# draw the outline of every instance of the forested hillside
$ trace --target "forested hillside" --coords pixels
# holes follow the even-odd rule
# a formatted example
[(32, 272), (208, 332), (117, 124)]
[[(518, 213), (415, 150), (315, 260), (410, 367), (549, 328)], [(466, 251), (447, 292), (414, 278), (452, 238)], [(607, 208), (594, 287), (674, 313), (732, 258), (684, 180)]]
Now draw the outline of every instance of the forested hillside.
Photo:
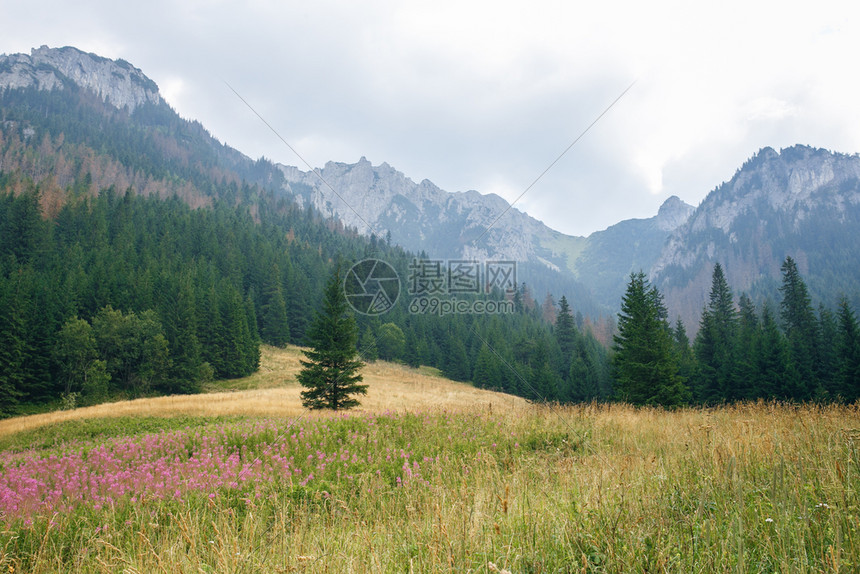
[[(699, 320), (671, 323), (662, 292), (635, 273), (623, 299), (618, 333), (612, 321), (593, 322), (583, 316), (587, 302), (579, 293), (564, 293), (564, 283), (543, 282), (553, 293), (534, 293), (529, 286), (542, 264), (518, 265), (516, 283), (510, 290), (456, 294), (459, 303), (493, 302), (505, 312), (446, 312), (421, 307), (407, 292), (416, 261), (427, 261), (426, 253), (411, 253), (385, 240), (364, 236), (308, 206), (300, 208), (284, 190), (283, 172), (265, 159), (254, 161), (211, 137), (201, 125), (181, 118), (162, 101), (141, 103), (130, 113), (61, 77), (62, 90), (0, 89), (0, 415), (154, 394), (193, 393), (208, 379), (242, 377), (258, 368), (261, 345), (306, 344), (305, 332), (320, 305), (322, 287), (338, 264), (343, 269), (369, 257), (389, 263), (401, 281), (401, 296), (385, 314), (357, 315), (362, 360), (381, 359), (438, 368), (446, 377), (540, 401), (568, 402), (617, 399), (654, 404), (708, 403), (752, 399), (807, 400), (855, 400), (860, 394), (860, 341), (851, 290), (837, 307), (814, 308), (797, 264), (785, 262), (783, 289), (773, 285), (771, 303), (755, 306), (749, 297), (734, 298), (721, 266), (714, 269), (712, 292)], [(661, 230), (658, 219), (640, 228), (645, 248)], [(604, 233), (609, 247), (623, 244), (620, 238)], [(821, 250), (834, 238), (819, 234)], [(690, 343), (687, 328), (698, 332)]]
[[(254, 162), (211, 138), (201, 125), (182, 120), (165, 103), (141, 105), (133, 114), (114, 108), (91, 93), (69, 84), (64, 91), (5, 90), (0, 97), (0, 314), (0, 412), (9, 415), (37, 404), (97, 402), (111, 397), (196, 391), (208, 377), (241, 377), (257, 368), (260, 342), (276, 345), (301, 344), (333, 265), (372, 256), (390, 262), (405, 280), (413, 255), (372, 237), (367, 239), (310, 209), (301, 209), (280, 192), (279, 172), (266, 160)], [(575, 324), (575, 310), (566, 312), (571, 329), (559, 338), (553, 334), (554, 300), (537, 304), (524, 283), (513, 296), (515, 314), (438, 316), (410, 313), (405, 295), (386, 316), (358, 318), (367, 356), (434, 366), (451, 378), (519, 394), (535, 400), (578, 400), (611, 396), (605, 347)]]

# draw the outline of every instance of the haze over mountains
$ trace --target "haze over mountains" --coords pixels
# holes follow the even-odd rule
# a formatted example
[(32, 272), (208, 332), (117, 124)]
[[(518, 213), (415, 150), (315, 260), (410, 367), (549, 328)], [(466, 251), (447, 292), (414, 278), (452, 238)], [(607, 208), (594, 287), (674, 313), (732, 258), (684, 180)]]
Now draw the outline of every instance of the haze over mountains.
[[(569, 236), (551, 229), (495, 195), (483, 195), (475, 191), (448, 193), (427, 180), (416, 183), (386, 163), (375, 165), (363, 157), (355, 164), (329, 162), (315, 174), (294, 167), (256, 162), (211, 138), (200, 125), (174, 117), (176, 130), (159, 134), (164, 154), (189, 170), (220, 171), (224, 177), (242, 177), (290, 197), (365, 234), (373, 233), (407, 249), (436, 258), (514, 259), (525, 263), (518, 279), (532, 285), (539, 300), (550, 290), (556, 298), (566, 293), (575, 307), (593, 314), (613, 314), (618, 308), (629, 274), (643, 268), (664, 293), (671, 316), (680, 316), (689, 325), (695, 325), (707, 294), (713, 262), (722, 262), (733, 289), (749, 292), (756, 300), (775, 299), (781, 261), (789, 254), (797, 260), (815, 298), (831, 306), (843, 292), (857, 306), (860, 276), (860, 158), (799, 145), (779, 151), (767, 147), (755, 153), (728, 182), (713, 190), (697, 208), (676, 197), (669, 198), (652, 218), (623, 221), (586, 237)], [(134, 119), (143, 104), (150, 104), (164, 114), (172, 114), (153, 81), (127, 62), (110, 60), (72, 48), (52, 49), (42, 47), (27, 55), (0, 56), (0, 94), (12, 90), (86, 90)], [(186, 190), (188, 197), (203, 197), (205, 193), (193, 193), (193, 177), (163, 185)], [(207, 150), (207, 162), (194, 161), (191, 146)], [(127, 184), (143, 187), (130, 171), (124, 175)], [(3, 117), (3, 130), (23, 128)]]

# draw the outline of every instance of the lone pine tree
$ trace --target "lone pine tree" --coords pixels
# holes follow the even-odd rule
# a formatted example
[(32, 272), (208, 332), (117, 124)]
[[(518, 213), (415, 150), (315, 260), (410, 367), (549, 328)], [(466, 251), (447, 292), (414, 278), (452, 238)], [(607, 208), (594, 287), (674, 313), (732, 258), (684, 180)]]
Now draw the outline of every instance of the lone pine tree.
[(638, 405), (652, 405), (675, 406), (683, 404), (689, 399), (689, 392), (684, 382), (678, 374), (678, 367), (673, 353), (670, 329), (665, 318), (665, 309), (660, 292), (647, 281), (644, 272), (631, 274), (618, 321), (618, 334), (614, 336), (614, 350), (613, 365), (615, 370), (616, 390), (620, 399)]
[(348, 304), (343, 289), (343, 277), (339, 264), (326, 285), (322, 310), (317, 316), (306, 334), (312, 348), (303, 352), (309, 361), (301, 361), (303, 368), (298, 377), (300, 384), (307, 389), (301, 393), (302, 405), (311, 409), (347, 409), (361, 404), (351, 395), (366, 394), (367, 385), (361, 385), (362, 377), (357, 371), (364, 365), (357, 357), (358, 329), (354, 318), (348, 311)]

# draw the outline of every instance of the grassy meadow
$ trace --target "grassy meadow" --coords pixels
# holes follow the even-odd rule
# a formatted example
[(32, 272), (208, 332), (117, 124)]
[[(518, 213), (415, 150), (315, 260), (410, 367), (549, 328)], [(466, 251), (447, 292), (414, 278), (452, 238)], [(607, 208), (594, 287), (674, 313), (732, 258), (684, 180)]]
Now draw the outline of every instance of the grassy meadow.
[(298, 403), (298, 349), (264, 349), (261, 371), (243, 380), (215, 382), (204, 395), (145, 399), (0, 421), (0, 572), (335, 572), (859, 572), (860, 564), (860, 411), (857, 407), (748, 404), (716, 409), (653, 410), (617, 405), (549, 407), (451, 382), (432, 372), (379, 362), (363, 369), (369, 392), (361, 408), (347, 414), (308, 413)]

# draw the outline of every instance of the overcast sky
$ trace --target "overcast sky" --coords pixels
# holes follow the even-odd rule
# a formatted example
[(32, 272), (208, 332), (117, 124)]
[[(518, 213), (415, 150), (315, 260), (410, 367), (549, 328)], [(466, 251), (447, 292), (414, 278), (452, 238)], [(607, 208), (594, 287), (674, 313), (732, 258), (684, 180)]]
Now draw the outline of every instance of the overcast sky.
[(800, 143), (853, 154), (860, 151), (860, 21), (856, 2), (615, 2), (395, 1), (151, 0), (147, 2), (0, 0), (1, 53), (29, 52), (32, 47), (70, 45), (111, 58), (124, 58), (155, 80), (167, 101), (184, 117), (199, 120), (214, 136), (249, 155), (307, 168), (224, 85), (229, 82), (314, 168), (331, 161), (354, 163), (363, 155), (375, 165), (386, 162), (416, 181), (427, 178), (445, 190), (494, 192), (513, 202), (633, 81), (635, 85), (516, 205), (566, 234), (584, 235), (624, 219), (654, 215), (662, 201), (674, 194), (695, 205), (761, 147), (781, 148)]

